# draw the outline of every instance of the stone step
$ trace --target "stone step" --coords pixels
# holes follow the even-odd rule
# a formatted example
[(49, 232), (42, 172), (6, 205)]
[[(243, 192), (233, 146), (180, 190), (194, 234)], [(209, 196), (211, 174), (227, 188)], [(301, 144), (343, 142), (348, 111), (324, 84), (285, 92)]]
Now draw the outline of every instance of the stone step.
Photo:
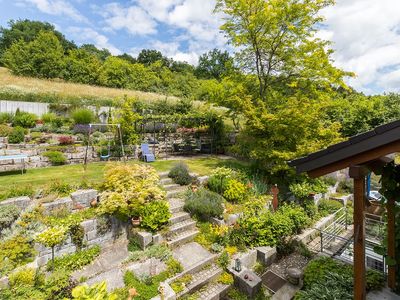
[(172, 179), (167, 177), (168, 178), (164, 178), (160, 179), (159, 183), (162, 185), (172, 184), (173, 182), (173, 180)]
[(178, 298), (188, 294), (191, 294), (201, 289), (202, 287), (215, 280), (222, 274), (223, 271), (224, 270), (215, 264), (211, 265), (206, 267), (198, 272), (192, 274), (192, 279), (190, 283), (186, 285), (186, 286), (183, 291), (178, 294)]
[(179, 212), (183, 212), (184, 202), (182, 199), (176, 198), (170, 198), (169, 200), (168, 198), (169, 205), (169, 209), (172, 214)]
[(179, 189), (180, 189), (181, 185), (172, 183), (173, 184), (169, 184), (163, 185), (163, 188), (167, 191), (173, 191)]
[(177, 223), (174, 224), (169, 227), (169, 231), (164, 235), (167, 236), (167, 237), (172, 235), (181, 233), (185, 231), (189, 231), (195, 229), (196, 225), (196, 223), (195, 221), (191, 219), (187, 219), (187, 220)]
[(197, 229), (192, 229), (194, 230), (185, 231), (181, 233), (173, 235), (174, 236), (169, 237), (169, 241), (168, 239), (167, 244), (170, 248), (175, 248), (186, 243), (191, 241), (196, 237), (199, 232)]
[(188, 190), (187, 186), (180, 186), (172, 190), (167, 191), (166, 196), (168, 199), (173, 198), (177, 198), (177, 196), (180, 196), (178, 195), (183, 193)]
[(231, 287), (232, 286), (216, 282), (210, 282), (202, 288), (201, 289), (197, 294), (196, 292), (196, 299), (201, 300), (219, 300), (224, 299), (227, 293)]
[(159, 172), (158, 175), (159, 175), (160, 179), (168, 178), (169, 171), (164, 171), (166, 172)]
[(171, 225), (175, 225), (173, 224), (179, 223), (186, 220), (190, 219), (190, 214), (186, 212), (180, 211), (182, 212), (179, 212), (172, 214), (171, 218), (169, 220), (169, 224)]

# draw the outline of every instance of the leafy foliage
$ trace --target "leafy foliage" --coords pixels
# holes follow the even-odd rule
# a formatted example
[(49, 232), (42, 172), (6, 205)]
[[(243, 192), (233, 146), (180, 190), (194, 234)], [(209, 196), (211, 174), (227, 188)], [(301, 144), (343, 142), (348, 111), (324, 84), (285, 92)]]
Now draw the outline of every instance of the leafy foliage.
[(14, 117), (13, 122), (13, 126), (19, 126), (25, 128), (31, 128), (35, 126), (37, 118), (38, 117), (34, 114), (26, 112), (17, 112)]
[(141, 226), (153, 232), (157, 231), (167, 224), (171, 215), (168, 202), (164, 201), (154, 201), (149, 203), (143, 207), (140, 214), (142, 218)]
[(29, 262), (33, 260), (35, 253), (34, 249), (31, 242), (25, 237), (21, 235), (18, 235), (0, 243), (0, 275), (6, 275), (10, 271), (14, 269), (19, 266)]
[(12, 131), (8, 136), (8, 142), (12, 144), (18, 144), (24, 142), (25, 135), (25, 131), (24, 128), (17, 126), (18, 127), (14, 127)]
[(8, 227), (17, 219), (21, 212), (20, 208), (14, 205), (3, 205), (5, 206), (0, 206), (0, 232), (4, 229)]
[(177, 164), (169, 171), (168, 177), (172, 178), (175, 183), (178, 184), (183, 185), (187, 185), (191, 183), (192, 181), (192, 177), (190, 176), (188, 166), (184, 163), (181, 162)]
[(89, 124), (93, 122), (95, 118), (93, 113), (92, 110), (84, 108), (80, 109), (75, 110), (72, 114), (72, 117), (76, 125), (77, 124)]
[(131, 165), (113, 164), (108, 166), (105, 172), (105, 180), (103, 185), (104, 191), (101, 195), (100, 209), (103, 213), (110, 214), (114, 214), (122, 218), (139, 216), (144, 205), (153, 201), (159, 200), (163, 200), (165, 196), (164, 192), (157, 186), (159, 178), (154, 168), (144, 165), (137, 164)]
[(2, 137), (6, 137), (11, 133), (13, 129), (10, 127), (6, 125), (0, 125), (0, 136)]
[(235, 202), (237, 203), (244, 202), (248, 196), (248, 191), (245, 185), (239, 181), (235, 179), (231, 179), (227, 181), (223, 194), (224, 198), (231, 202)]
[(54, 165), (62, 165), (66, 163), (66, 158), (62, 152), (58, 151), (47, 151), (42, 153), (43, 156), (48, 158), (51, 164)]
[(184, 209), (197, 217), (202, 220), (206, 220), (211, 217), (217, 217), (222, 215), (223, 211), (223, 198), (219, 195), (215, 193), (204, 188), (199, 188), (196, 192), (188, 191), (185, 195), (185, 202)]
[(318, 206), (318, 211), (320, 215), (325, 216), (333, 213), (342, 208), (343, 208), (343, 204), (338, 201), (334, 200), (331, 200), (323, 199), (319, 201)]
[(118, 299), (116, 294), (112, 293), (108, 293), (106, 283), (107, 282), (103, 281), (90, 287), (86, 285), (79, 286), (75, 287), (72, 291), (72, 298), (78, 300), (94, 300), (98, 299), (107, 300), (116, 300)]
[(91, 263), (100, 253), (100, 246), (95, 246), (88, 249), (83, 250), (75, 253), (65, 255), (61, 257), (56, 257), (54, 260), (54, 270), (63, 270), (68, 272), (78, 270), (87, 265)]
[(63, 226), (56, 226), (49, 228), (44, 231), (36, 236), (36, 241), (44, 245), (44, 246), (52, 248), (61, 243), (66, 239), (67, 228)]

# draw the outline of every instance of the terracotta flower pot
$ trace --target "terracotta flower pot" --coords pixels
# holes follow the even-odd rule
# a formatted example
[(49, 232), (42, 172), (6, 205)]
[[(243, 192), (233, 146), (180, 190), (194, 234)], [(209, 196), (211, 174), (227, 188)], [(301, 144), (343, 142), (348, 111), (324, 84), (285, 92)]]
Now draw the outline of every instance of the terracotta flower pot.
[(140, 226), (141, 220), (141, 218), (139, 217), (133, 217), (132, 219), (131, 217), (131, 222), (134, 227), (136, 227)]
[(96, 207), (98, 202), (97, 203), (97, 199), (93, 199), (90, 203), (91, 207)]

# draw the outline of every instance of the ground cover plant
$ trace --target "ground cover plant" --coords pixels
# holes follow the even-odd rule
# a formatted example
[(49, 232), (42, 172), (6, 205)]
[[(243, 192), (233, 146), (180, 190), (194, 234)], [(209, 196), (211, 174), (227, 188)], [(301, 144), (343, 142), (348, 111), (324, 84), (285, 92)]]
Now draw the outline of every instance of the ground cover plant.
[[(295, 299), (353, 299), (353, 267), (328, 257), (319, 257), (309, 263), (305, 269), (304, 274), (304, 285), (303, 290), (297, 293)], [(368, 291), (381, 289), (384, 285), (384, 278), (382, 274), (372, 270), (367, 270), (366, 278), (367, 288)]]

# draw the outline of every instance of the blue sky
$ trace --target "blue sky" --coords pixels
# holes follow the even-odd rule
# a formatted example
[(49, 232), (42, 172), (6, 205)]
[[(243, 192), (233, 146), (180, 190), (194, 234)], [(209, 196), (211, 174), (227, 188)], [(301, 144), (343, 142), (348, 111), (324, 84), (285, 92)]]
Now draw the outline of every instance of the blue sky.
[[(175, 59), (195, 64), (202, 53), (215, 48), (227, 49), (226, 40), (219, 29), (223, 17), (212, 13), (216, 0), (139, 0), (123, 1), (53, 0), (0, 0), (0, 26), (6, 26), (8, 20), (25, 18), (50, 22), (69, 39), (73, 40), (79, 45), (83, 43), (92, 43), (101, 48), (108, 48), (113, 54), (128, 53), (134, 56), (143, 48), (154, 48)], [(358, 90), (370, 94), (394, 91), (400, 92), (400, 0), (337, 0), (337, 4), (322, 11), (326, 19), (319, 33), (319, 37), (330, 40), (335, 51), (333, 57), (335, 65), (357, 74), (356, 78), (347, 80), (349, 84)]]

